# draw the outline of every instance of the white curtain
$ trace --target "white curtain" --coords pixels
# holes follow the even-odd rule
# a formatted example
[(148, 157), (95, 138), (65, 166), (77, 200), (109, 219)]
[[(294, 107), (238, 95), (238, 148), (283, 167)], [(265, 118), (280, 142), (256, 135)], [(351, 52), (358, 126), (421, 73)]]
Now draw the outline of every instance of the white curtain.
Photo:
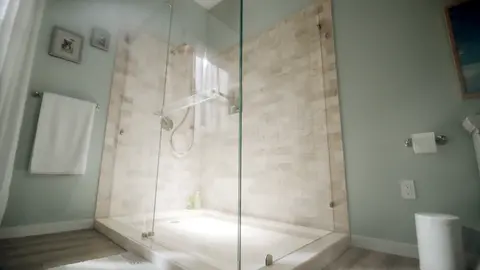
[(8, 200), (10, 186), (13, 170), (15, 156), (28, 89), (30, 77), (38, 34), (45, 4), (45, 0), (0, 0), (0, 224), (2, 220)]

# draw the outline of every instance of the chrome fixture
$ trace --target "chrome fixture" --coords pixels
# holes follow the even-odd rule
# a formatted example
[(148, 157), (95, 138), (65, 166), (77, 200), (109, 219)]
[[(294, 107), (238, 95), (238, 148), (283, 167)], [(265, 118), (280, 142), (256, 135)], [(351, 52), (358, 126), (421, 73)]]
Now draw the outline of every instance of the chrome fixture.
[(171, 8), (172, 8), (174, 0), (165, 0), (164, 3), (166, 4)]
[(223, 98), (228, 104), (229, 114), (235, 114), (240, 112), (239, 103), (238, 105), (239, 102), (235, 94), (235, 92), (230, 92), (229, 96), (222, 93), (216, 89), (214, 89), (214, 94), (212, 95)]
[(169, 131), (173, 129), (174, 124), (172, 120), (168, 117), (166, 116), (161, 116), (161, 128), (167, 131)]
[(142, 232), (141, 234), (141, 238), (144, 240), (154, 237), (154, 235), (155, 235), (153, 231), (149, 231), (151, 232)]
[[(435, 136), (435, 141), (437, 145), (446, 145), (448, 142), (448, 137), (444, 135), (439, 135)], [(405, 140), (404, 145), (407, 147), (412, 147), (413, 145), (412, 139), (410, 138)]]

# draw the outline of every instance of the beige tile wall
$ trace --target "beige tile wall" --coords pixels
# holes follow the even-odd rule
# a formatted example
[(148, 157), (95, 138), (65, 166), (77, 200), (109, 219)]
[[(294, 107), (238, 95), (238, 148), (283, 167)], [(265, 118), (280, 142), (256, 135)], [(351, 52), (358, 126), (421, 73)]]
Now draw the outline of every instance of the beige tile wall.
[(115, 61), (115, 67), (112, 80), (111, 90), (104, 146), (102, 158), (101, 170), (97, 197), (95, 218), (105, 218), (110, 216), (110, 208), (113, 178), (115, 163), (115, 157), (118, 141), (117, 136), (119, 132), (120, 116), (120, 110), (122, 101), (122, 97), (125, 90), (126, 80), (126, 76), (128, 72), (129, 53), (128, 52), (129, 47), (127, 38), (121, 39), (117, 42), (117, 49)]
[(349, 232), (349, 219), (344, 158), (340, 109), (339, 90), (338, 83), (333, 25), (332, 8), (332, 0), (317, 0), (317, 8), (319, 15), (319, 22), (321, 26), (322, 62), (324, 69), (323, 73), (325, 82), (327, 123), (329, 150), (330, 169), (331, 173), (332, 191), (332, 201), (334, 204), (333, 212), (334, 216), (334, 230), (338, 232)]
[[(159, 117), (155, 114), (161, 106), (162, 90), (164, 86), (164, 67), (166, 51), (166, 45), (147, 35), (138, 34), (130, 37), (129, 43), (127, 72), (124, 87), (124, 91), (121, 97), (119, 125), (117, 135), (117, 142), (110, 207), (110, 216), (122, 216), (146, 214), (151, 214), (154, 210), (157, 169), (157, 154), (159, 150), (160, 124)], [(144, 226), (151, 227), (151, 218), (147, 219)]]
[[(273, 28), (257, 37), (244, 42), (243, 103), (243, 146), (242, 209), (243, 214), (311, 227), (333, 230), (334, 226), (334, 211), (330, 206), (332, 199), (331, 168), (338, 168), (330, 159), (341, 151), (341, 139), (339, 125), (335, 124), (338, 106), (327, 109), (327, 105), (336, 99), (338, 105), (338, 94), (332, 91), (335, 80), (331, 71), (322, 69), (334, 52), (330, 49), (322, 49), (322, 44), (327, 45), (326, 39), (321, 39), (317, 26), (317, 15), (325, 8), (320, 4), (308, 8), (279, 23)], [(207, 207), (235, 213), (237, 205), (232, 200), (236, 198), (236, 178), (226, 179), (214, 174), (202, 178), (202, 190), (211, 191), (204, 194)], [(238, 45), (228, 51), (219, 55), (215, 62), (235, 75), (238, 64)], [(219, 136), (214, 145), (218, 148), (231, 147), (238, 142)], [(228, 166), (221, 166), (216, 171), (223, 175), (229, 174), (223, 171), (237, 169), (232, 164)], [(219, 199), (217, 195), (219, 182), (228, 200)], [(328, 19), (328, 14), (321, 12), (322, 19)], [(336, 154), (330, 154), (331, 146)]]
[[(116, 65), (113, 77), (107, 128), (98, 195), (96, 217), (146, 216), (145, 227), (150, 226), (155, 206), (157, 212), (162, 211), (183, 209), (187, 207), (189, 197), (199, 190), (200, 168), (200, 144), (196, 143), (188, 155), (179, 158), (173, 152), (170, 142), (172, 131), (161, 131), (159, 112), (163, 105), (163, 90), (166, 86), (165, 104), (171, 104), (191, 95), (193, 84), (193, 65), (194, 53), (192, 48), (187, 45), (169, 49), (169, 62), (166, 85), (164, 79), (167, 48), (165, 43), (147, 35), (139, 33), (119, 41), (116, 59)], [(173, 138), (173, 142), (180, 152), (186, 150), (192, 138), (194, 110), (191, 110)], [(176, 124), (180, 123), (188, 111), (180, 110), (168, 115)], [(160, 146), (162, 154), (159, 159)]]
[(157, 171), (157, 154), (159, 150), (160, 126), (159, 117), (155, 115), (161, 105), (161, 91), (164, 87), (166, 44), (144, 34), (126, 35), (124, 39), (119, 40), (116, 58), (116, 62), (112, 85), (106, 134), (98, 196), (96, 217), (121, 216), (130, 216), (153, 213)]
[[(171, 119), (178, 128), (172, 138), (173, 130), (167, 131), (163, 130), (161, 141), (161, 153), (159, 161), (159, 169), (156, 205), (156, 211), (160, 212), (164, 211), (186, 209), (189, 203), (189, 198), (194, 195), (196, 191), (200, 190), (201, 150), (202, 144), (199, 140), (199, 134), (198, 129), (194, 128), (194, 120), (196, 112), (194, 108), (172, 111), (168, 109), (175, 109), (186, 104), (187, 97), (193, 96), (194, 86), (194, 49), (190, 46), (186, 45), (174, 46), (170, 51), (165, 100), (166, 108), (165, 114)], [(172, 143), (175, 148), (178, 152), (173, 152)], [(188, 151), (189, 147), (193, 141), (192, 149)], [(180, 124), (185, 117), (183, 124)]]

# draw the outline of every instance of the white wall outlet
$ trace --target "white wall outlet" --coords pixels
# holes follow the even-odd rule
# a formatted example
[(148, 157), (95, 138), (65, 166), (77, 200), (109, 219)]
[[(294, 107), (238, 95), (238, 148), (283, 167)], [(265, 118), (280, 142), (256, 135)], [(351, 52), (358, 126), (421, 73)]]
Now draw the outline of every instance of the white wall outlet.
[(401, 195), (403, 199), (407, 199), (412, 200), (416, 199), (416, 194), (414, 181), (412, 180), (402, 180), (400, 181), (401, 191)]

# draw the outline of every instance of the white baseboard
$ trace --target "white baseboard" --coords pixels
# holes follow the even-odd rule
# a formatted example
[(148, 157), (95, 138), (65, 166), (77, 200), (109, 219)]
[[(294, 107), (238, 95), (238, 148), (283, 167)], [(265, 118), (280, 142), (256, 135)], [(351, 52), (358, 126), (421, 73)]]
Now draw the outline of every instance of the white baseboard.
[(67, 221), (61, 222), (49, 223), (37, 224), (22, 226), (0, 228), (0, 239), (14, 238), (30, 236), (48, 234), (64, 232), (71, 231), (93, 228), (94, 220), (92, 219), (85, 219), (81, 220)]
[(418, 258), (418, 250), (417, 245), (392, 241), (388, 240), (367, 237), (355, 235), (352, 235), (351, 242), (352, 246), (358, 247), (370, 250), (391, 254), (414, 258)]

